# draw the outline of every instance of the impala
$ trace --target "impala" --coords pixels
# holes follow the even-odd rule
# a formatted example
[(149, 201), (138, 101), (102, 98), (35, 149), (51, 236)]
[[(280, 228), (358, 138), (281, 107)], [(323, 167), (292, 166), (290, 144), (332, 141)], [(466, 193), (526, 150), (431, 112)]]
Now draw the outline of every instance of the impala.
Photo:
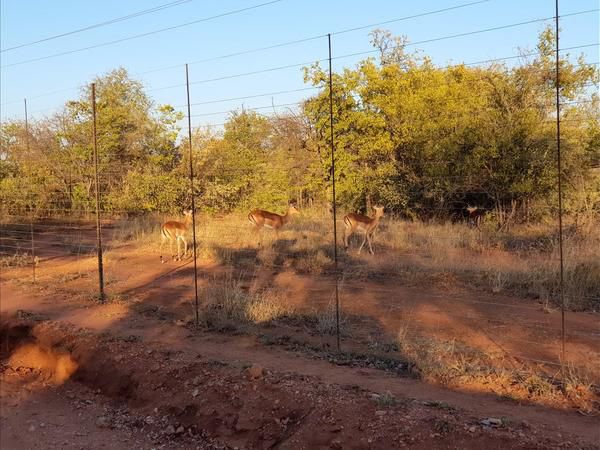
[(348, 249), (348, 241), (351, 235), (356, 232), (364, 233), (364, 238), (362, 243), (359, 248), (358, 253), (360, 253), (366, 241), (368, 242), (370, 254), (374, 254), (372, 247), (371, 240), (372, 235), (378, 225), (381, 218), (384, 214), (384, 207), (378, 206), (373, 206), (375, 213), (373, 218), (361, 214), (351, 213), (344, 217), (344, 242), (346, 250)]
[(475, 207), (467, 206), (466, 210), (468, 214), (468, 220), (469, 226), (473, 226), (479, 228), (484, 215), (485, 215), (485, 210), (479, 207)]
[[(255, 227), (256, 232), (260, 234), (263, 227), (266, 227), (275, 230), (277, 236), (280, 228), (290, 221), (292, 215), (299, 214), (299, 212), (291, 201), (288, 205), (288, 209), (284, 215), (275, 214), (264, 210), (256, 209), (249, 213), (248, 219)], [(261, 240), (259, 237), (259, 245), (261, 245)]]
[[(183, 256), (187, 255), (187, 244), (186, 233), (192, 221), (192, 210), (187, 210), (183, 212), (184, 216), (184, 222), (174, 221), (167, 221), (161, 225), (161, 234), (160, 257), (161, 263), (165, 262), (162, 255), (163, 244), (167, 239), (170, 243), (170, 251), (173, 259), (177, 261), (181, 260), (180, 251), (180, 240), (184, 245), (184, 251)], [(177, 258), (173, 253), (172, 245), (174, 241), (177, 243)]]

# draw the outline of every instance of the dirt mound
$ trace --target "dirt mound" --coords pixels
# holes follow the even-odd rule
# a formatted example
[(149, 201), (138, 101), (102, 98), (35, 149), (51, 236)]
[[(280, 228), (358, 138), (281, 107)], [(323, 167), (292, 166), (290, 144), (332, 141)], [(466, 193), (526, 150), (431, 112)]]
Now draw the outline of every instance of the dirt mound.
[[(540, 449), (553, 448), (563, 443), (528, 428), (499, 419), (484, 421), (464, 414), (448, 405), (423, 402), (365, 391), (356, 386), (343, 386), (324, 383), (319, 378), (292, 373), (278, 373), (260, 365), (260, 376), (250, 376), (252, 364), (219, 362), (166, 349), (149, 348), (140, 342), (112, 336), (101, 337), (54, 323), (39, 323), (28, 327), (22, 324), (3, 327), (2, 341), (11, 342), (10, 364), (34, 366), (61, 379), (71, 377), (64, 386), (66, 396), (80, 408), (87, 408), (91, 402), (104, 401), (112, 407), (103, 407), (103, 415), (95, 420), (96, 426), (104, 430), (130, 429), (167, 448), (249, 448), (258, 449), (281, 448), (403, 448), (445, 448), (449, 442), (459, 443), (460, 448), (523, 448)], [(81, 391), (80, 386), (87, 391), (80, 400), (74, 392)]]
[(8, 366), (14, 370), (18, 370), (22, 368), (28, 368), (37, 371), (55, 384), (61, 384), (68, 380), (77, 369), (78, 365), (71, 357), (68, 353), (61, 353), (48, 348), (44, 348), (36, 344), (27, 344), (18, 347), (10, 357), (8, 361)]
[(35, 339), (32, 335), (32, 324), (12, 319), (0, 322), (0, 361), (3, 361), (7, 360), (16, 348), (24, 344), (30, 343), (35, 341)]
[(107, 395), (127, 399), (134, 398), (138, 383), (131, 374), (131, 369), (126, 369), (126, 364), (113, 358), (110, 354), (98, 349), (93, 339), (82, 338), (80, 334), (69, 332), (57, 326), (46, 323), (27, 322), (13, 318), (3, 321), (0, 325), (1, 358), (8, 367), (16, 371), (28, 369), (35, 372), (45, 380), (57, 384), (61, 384), (70, 379), (81, 383), (92, 389), (99, 389)]

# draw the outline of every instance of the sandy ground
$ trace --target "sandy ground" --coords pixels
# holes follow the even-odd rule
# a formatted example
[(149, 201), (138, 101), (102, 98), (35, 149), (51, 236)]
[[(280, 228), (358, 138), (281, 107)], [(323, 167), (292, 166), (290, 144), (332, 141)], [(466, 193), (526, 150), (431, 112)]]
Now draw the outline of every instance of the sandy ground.
[[(41, 242), (39, 252), (48, 251), (37, 269), (37, 283), (31, 284), (31, 268), (4, 269), (0, 275), (0, 315), (3, 323), (0, 421), (2, 448), (466, 448), (600, 448), (600, 418), (581, 414), (559, 403), (552, 407), (505, 399), (488, 387), (479, 392), (443, 388), (366, 365), (341, 364), (328, 357), (335, 347), (335, 337), (316, 335), (300, 325), (265, 328), (263, 334), (200, 332), (186, 325), (193, 316), (193, 286), (190, 263), (159, 264), (157, 255), (138, 252), (129, 244), (107, 254), (107, 286), (110, 302), (102, 306), (92, 299), (96, 284), (93, 257), (62, 256), (50, 242)], [(412, 333), (444, 339), (456, 339), (482, 351), (519, 356), (521, 361), (550, 371), (560, 352), (560, 314), (547, 314), (540, 305), (507, 296), (470, 291), (449, 282), (448, 286), (408, 286), (394, 280), (346, 281), (342, 290), (342, 306), (355, 330), (341, 342), (346, 349), (359, 347), (359, 342), (386, 343), (410, 319)], [(276, 288), (285, 292), (285, 300), (302, 312), (327, 307), (331, 300), (331, 278), (300, 275), (284, 269), (256, 271), (243, 280), (249, 290)], [(600, 357), (599, 316), (580, 312), (567, 314), (569, 360), (598, 374)], [(232, 273), (230, 268), (203, 264), (200, 289)], [(269, 345), (283, 337), (283, 342), (299, 340), (331, 352), (315, 355), (296, 345)]]

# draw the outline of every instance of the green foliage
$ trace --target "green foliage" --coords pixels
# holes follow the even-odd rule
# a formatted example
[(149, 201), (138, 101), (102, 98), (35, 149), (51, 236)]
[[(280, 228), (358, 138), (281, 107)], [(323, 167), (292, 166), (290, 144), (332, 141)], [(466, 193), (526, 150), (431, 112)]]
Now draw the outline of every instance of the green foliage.
[[(460, 65), (447, 68), (437, 68), (426, 58), (404, 52), (405, 39), (394, 38), (385, 32), (375, 31), (372, 42), (381, 51), (379, 64), (372, 58), (333, 77), (335, 131), (339, 197), (344, 204), (357, 209), (373, 201), (385, 204), (388, 208), (410, 216), (437, 211), (445, 217), (459, 205), (463, 209), (469, 202), (500, 211), (515, 204), (527, 205), (536, 200), (548, 198), (556, 191), (555, 130), (551, 120), (554, 111), (551, 55), (552, 31), (546, 30), (540, 37), (540, 57), (516, 69), (500, 65), (472, 68)], [(597, 119), (588, 128), (580, 122), (585, 117), (594, 117), (592, 112), (586, 112), (581, 108), (573, 107), (564, 112), (565, 122), (563, 128), (563, 176), (567, 179), (587, 176), (590, 161), (598, 156)], [(561, 91), (565, 101), (585, 96), (585, 86), (598, 75), (592, 65), (573, 65), (565, 59), (561, 61)], [(316, 128), (317, 145), (324, 150), (329, 144), (328, 124), (329, 91), (327, 87), (306, 103), (305, 113)], [(316, 86), (322, 85), (328, 74), (317, 65), (306, 70), (305, 79)], [(319, 154), (324, 171), (329, 167), (328, 155), (322, 150)]]
[(157, 212), (176, 213), (181, 211), (187, 188), (185, 181), (173, 173), (161, 174), (156, 174), (131, 171), (126, 176), (120, 189), (114, 190), (107, 196), (106, 203), (107, 210), (127, 211), (136, 212), (140, 211), (147, 212)]
[[(450, 217), (464, 212), (467, 203), (494, 211), (499, 220), (516, 212), (525, 220), (539, 219), (555, 211), (557, 188), (553, 32), (548, 28), (540, 34), (537, 56), (514, 68), (503, 65), (436, 67), (427, 56), (406, 52), (407, 39), (378, 29), (372, 33), (372, 43), (380, 54), (333, 75), (333, 101), (337, 194), (341, 208), (366, 211), (377, 202), (388, 210), (411, 218)], [(329, 201), (332, 194), (328, 73), (317, 64), (305, 69), (305, 81), (321, 89), (304, 103), (300, 112), (266, 117), (250, 111), (232, 112), (222, 131), (196, 130), (193, 136), (194, 195), (199, 208), (213, 212), (264, 208), (280, 212), (292, 198), (300, 204)], [(184, 117), (170, 105), (155, 105), (145, 92), (142, 85), (121, 68), (96, 78), (98, 137), (102, 207), (108, 210), (176, 212), (191, 204), (189, 145), (186, 137), (180, 139), (178, 123)], [(77, 100), (67, 102), (63, 110), (52, 118), (30, 124), (28, 135), (20, 121), (4, 122), (0, 129), (0, 193), (4, 207), (14, 211), (90, 210), (94, 203), (94, 171), (92, 155), (90, 87), (85, 87)], [(565, 210), (579, 218), (599, 213), (597, 168), (600, 164), (600, 100), (585, 88), (600, 77), (598, 71), (579, 57), (575, 65), (565, 53), (560, 63), (562, 99), (587, 101), (567, 103), (563, 109), (562, 143)]]

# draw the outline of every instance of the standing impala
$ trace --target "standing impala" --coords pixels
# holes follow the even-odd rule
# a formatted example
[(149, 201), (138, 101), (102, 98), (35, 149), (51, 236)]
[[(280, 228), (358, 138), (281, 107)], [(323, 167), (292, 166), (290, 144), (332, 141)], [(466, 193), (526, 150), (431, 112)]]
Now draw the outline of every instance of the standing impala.
[[(278, 236), (280, 228), (290, 221), (292, 215), (299, 213), (294, 204), (290, 201), (286, 214), (281, 215), (258, 209), (251, 211), (248, 216), (248, 219), (255, 227), (256, 232), (260, 234), (263, 227), (272, 228)], [(260, 235), (259, 240), (259, 245), (262, 245), (262, 238)]]
[(374, 254), (371, 243), (371, 237), (384, 213), (384, 207), (374, 206), (375, 214), (373, 218), (364, 215), (353, 213), (348, 214), (344, 218), (344, 242), (346, 250), (348, 249), (348, 242), (349, 238), (353, 233), (358, 232), (364, 233), (364, 238), (362, 243), (359, 248), (358, 252), (359, 255), (365, 243), (368, 241), (370, 253)]
[(470, 227), (474, 227), (479, 228), (484, 217), (486, 212), (483, 208), (475, 207), (468, 205), (466, 209), (468, 216), (468, 223)]
[[(169, 240), (170, 244), (170, 251), (173, 259), (177, 261), (181, 260), (180, 251), (180, 240), (184, 245), (184, 251), (183, 256), (187, 255), (187, 246), (186, 233), (192, 221), (192, 210), (186, 210), (183, 212), (184, 216), (184, 222), (174, 221), (167, 221), (161, 225), (161, 234), (160, 257), (161, 263), (165, 262), (162, 255), (162, 251), (163, 245), (166, 240)], [(174, 241), (177, 243), (177, 258), (173, 253), (172, 245)]]

